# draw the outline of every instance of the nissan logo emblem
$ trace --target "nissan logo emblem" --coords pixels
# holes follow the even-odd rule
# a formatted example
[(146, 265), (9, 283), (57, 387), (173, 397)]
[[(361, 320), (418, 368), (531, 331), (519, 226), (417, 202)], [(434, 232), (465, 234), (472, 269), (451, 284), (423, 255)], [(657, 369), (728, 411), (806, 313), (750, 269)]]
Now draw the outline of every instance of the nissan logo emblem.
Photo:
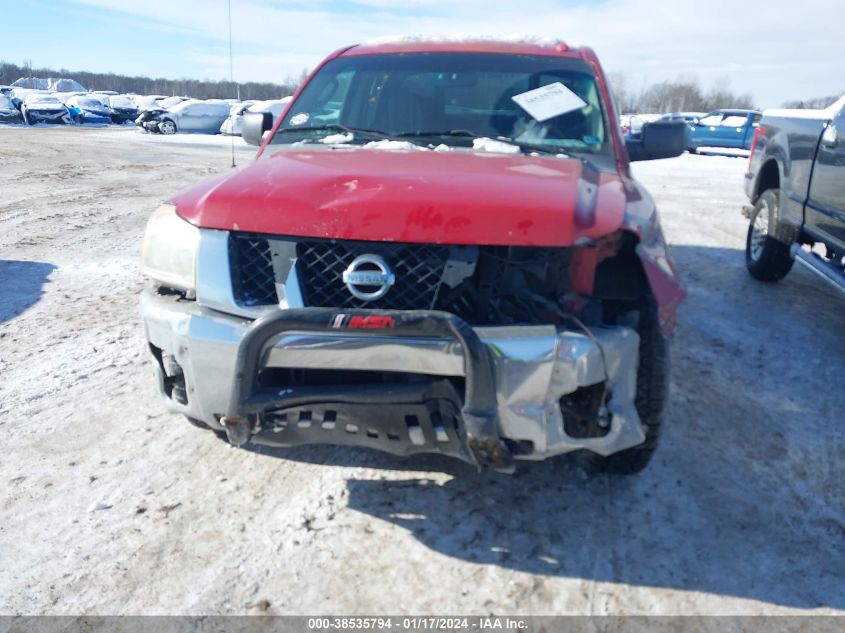
[(342, 279), (348, 289), (353, 296), (364, 301), (372, 301), (382, 298), (395, 283), (395, 275), (382, 257), (371, 254), (365, 254), (354, 259), (342, 275)]

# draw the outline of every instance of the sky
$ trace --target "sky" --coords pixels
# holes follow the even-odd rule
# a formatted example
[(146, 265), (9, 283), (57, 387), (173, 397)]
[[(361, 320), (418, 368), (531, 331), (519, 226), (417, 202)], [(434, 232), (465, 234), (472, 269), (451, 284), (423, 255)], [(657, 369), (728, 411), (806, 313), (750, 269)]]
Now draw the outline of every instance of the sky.
[[(324, 56), (343, 46), (390, 35), (465, 36), (529, 36), (560, 39), (570, 44), (594, 47), (607, 72), (624, 74), (628, 90), (638, 91), (650, 83), (681, 77), (698, 79), (704, 88), (726, 83), (733, 92), (751, 94), (759, 107), (776, 107), (787, 101), (845, 93), (845, 40), (842, 36), (840, 0), (449, 0), (231, 0), (235, 80), (281, 82), (317, 65)], [(220, 79), (229, 77), (228, 0), (0, 0), (4, 25), (0, 59), (17, 64), (28, 61), (37, 66), (175, 78)]]

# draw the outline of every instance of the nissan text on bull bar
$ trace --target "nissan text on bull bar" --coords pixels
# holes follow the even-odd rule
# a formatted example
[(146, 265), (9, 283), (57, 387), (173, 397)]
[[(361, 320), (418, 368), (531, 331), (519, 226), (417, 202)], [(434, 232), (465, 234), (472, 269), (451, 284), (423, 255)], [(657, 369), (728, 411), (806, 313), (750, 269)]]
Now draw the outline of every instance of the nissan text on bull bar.
[(327, 444), (367, 447), (399, 455), (442, 452), (479, 466), (510, 472), (516, 460), (540, 460), (572, 452), (586, 470), (631, 474), (645, 467), (656, 447), (668, 385), (668, 345), (683, 292), (665, 244), (652, 198), (630, 174), (629, 161), (677, 156), (687, 147), (684, 122), (650, 122), (637, 140), (624, 142), (606, 78), (593, 51), (560, 43), (402, 40), (345, 47), (327, 58), (299, 90), (276, 124), (264, 112), (244, 116), (243, 137), (261, 148), (250, 166), (219, 175), (172, 198), (150, 217), (143, 246), (142, 269), (153, 282), (141, 295), (142, 316), (166, 406), (239, 446), (248, 442), (276, 446)]

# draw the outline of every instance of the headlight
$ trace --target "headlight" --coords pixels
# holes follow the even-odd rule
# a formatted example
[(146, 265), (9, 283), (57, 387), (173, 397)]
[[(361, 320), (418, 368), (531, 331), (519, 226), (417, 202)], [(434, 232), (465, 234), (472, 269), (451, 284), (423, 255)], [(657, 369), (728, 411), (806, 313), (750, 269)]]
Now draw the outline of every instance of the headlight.
[(195, 290), (195, 280), (196, 258), (201, 231), (177, 215), (175, 205), (165, 204), (158, 208), (148, 221), (142, 248), (142, 262), (141, 269), (144, 274), (168, 287), (191, 292)]

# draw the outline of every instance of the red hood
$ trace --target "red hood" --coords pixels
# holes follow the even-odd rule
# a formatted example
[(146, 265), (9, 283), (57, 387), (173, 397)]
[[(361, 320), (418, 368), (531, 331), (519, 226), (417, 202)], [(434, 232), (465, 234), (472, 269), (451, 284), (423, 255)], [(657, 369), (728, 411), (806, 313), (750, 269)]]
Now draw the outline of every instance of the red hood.
[(598, 172), (578, 160), (553, 157), (455, 152), (369, 150), (357, 148), (285, 150), (259, 160), (236, 172), (223, 174), (173, 198), (180, 215), (199, 227), (294, 236), (363, 240), (431, 243), (545, 246), (569, 246), (580, 238), (598, 238), (620, 228), (625, 212), (625, 196), (619, 176), (614, 172)]

